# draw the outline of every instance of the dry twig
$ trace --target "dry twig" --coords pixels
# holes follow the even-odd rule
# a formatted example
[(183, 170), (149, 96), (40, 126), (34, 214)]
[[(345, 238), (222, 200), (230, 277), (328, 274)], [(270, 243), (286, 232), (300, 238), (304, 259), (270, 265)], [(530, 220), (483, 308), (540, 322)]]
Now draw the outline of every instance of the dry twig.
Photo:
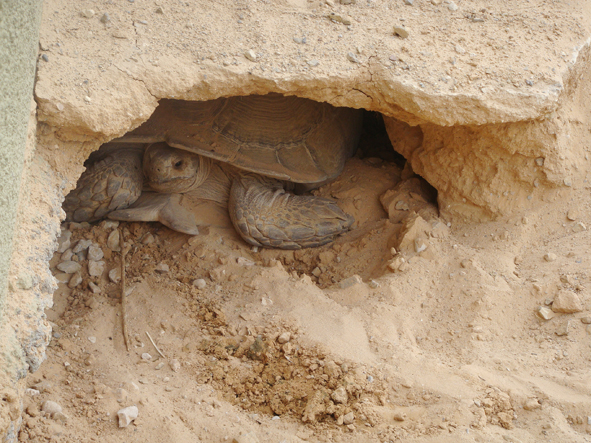
[(129, 337), (127, 329), (127, 304), (126, 302), (127, 298), (126, 289), (125, 266), (125, 259), (129, 248), (124, 242), (123, 232), (124, 231), (120, 230), (121, 260), (121, 295), (122, 317), (122, 328), (126, 349), (129, 353), (130, 348)]
[(152, 338), (149, 333), (149, 332), (146, 331), (146, 334), (156, 350), (162, 358), (166, 358), (165, 356), (160, 350), (157, 346)]

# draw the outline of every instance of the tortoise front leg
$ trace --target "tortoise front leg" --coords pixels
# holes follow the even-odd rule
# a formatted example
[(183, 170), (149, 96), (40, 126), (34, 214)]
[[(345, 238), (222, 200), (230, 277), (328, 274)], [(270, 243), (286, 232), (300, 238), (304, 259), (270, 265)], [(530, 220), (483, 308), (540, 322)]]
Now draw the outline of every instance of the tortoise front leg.
[(284, 249), (297, 249), (320, 246), (333, 241), (336, 236), (348, 230), (354, 221), (353, 217), (342, 211), (333, 199), (310, 196), (301, 196), (286, 192), (283, 185), (280, 181), (251, 174), (241, 174), (234, 179), (231, 188), (228, 208), (232, 222), (241, 236), (252, 245)]

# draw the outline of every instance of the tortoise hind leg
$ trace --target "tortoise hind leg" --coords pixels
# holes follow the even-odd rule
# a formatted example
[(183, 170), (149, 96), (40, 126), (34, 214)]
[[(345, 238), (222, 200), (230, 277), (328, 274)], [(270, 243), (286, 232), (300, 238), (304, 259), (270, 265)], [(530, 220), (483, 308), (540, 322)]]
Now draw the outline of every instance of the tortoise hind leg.
[(232, 184), (228, 208), (233, 224), (244, 240), (253, 245), (284, 249), (297, 249), (320, 246), (333, 241), (336, 236), (348, 230), (354, 221), (353, 217), (343, 212), (333, 199), (310, 196), (300, 196), (286, 192), (280, 181), (248, 174), (244, 174), (235, 178)]
[(136, 202), (128, 208), (111, 212), (107, 216), (109, 219), (122, 221), (157, 221), (174, 230), (183, 233), (191, 235), (195, 235), (199, 234), (194, 214), (180, 205), (184, 195), (178, 194), (171, 194), (144, 192)]

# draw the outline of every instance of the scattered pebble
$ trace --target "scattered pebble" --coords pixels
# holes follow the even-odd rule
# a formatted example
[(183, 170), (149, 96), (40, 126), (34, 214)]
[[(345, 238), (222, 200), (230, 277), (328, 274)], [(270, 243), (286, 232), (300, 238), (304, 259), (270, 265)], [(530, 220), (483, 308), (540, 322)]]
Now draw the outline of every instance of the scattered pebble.
[(244, 52), (244, 57), (253, 62), (256, 62), (257, 60), (257, 56), (255, 52), (251, 49)]
[(315, 67), (319, 65), (319, 61), (315, 59), (314, 59), (307, 61), (307, 64), (310, 66)]
[(569, 320), (558, 325), (556, 332), (556, 335), (559, 336), (564, 336), (568, 335), (569, 331), (570, 324)]
[[(102, 275), (104, 271), (105, 266), (105, 262), (103, 261), (92, 261), (92, 260), (88, 262), (88, 271), (90, 276), (94, 276), (97, 277)], [(94, 293), (94, 288), (93, 291)]]
[(341, 386), (333, 391), (331, 395), (331, 399), (336, 403), (346, 404), (348, 400), (348, 395), (346, 390), (345, 387)]
[(395, 411), (393, 417), (394, 420), (397, 421), (401, 422), (406, 420), (407, 414), (401, 411)]
[(169, 364), (172, 371), (176, 373), (177, 372), (180, 370), (181, 366), (180, 362), (176, 359), (172, 359)]
[(122, 428), (126, 427), (134, 420), (138, 417), (139, 413), (138, 407), (134, 405), (118, 410), (117, 414), (119, 422), (119, 427)]
[(99, 294), (101, 291), (100, 287), (93, 282), (89, 282), (89, 284), (88, 285), (91, 290), (93, 294)]
[(58, 240), (58, 247), (57, 252), (62, 253), (64, 253), (69, 247), (70, 249), (72, 232), (68, 230), (64, 230)]
[(293, 37), (293, 41), (299, 44), (306, 44), (306, 40), (307, 41), (305, 37), (302, 38), (298, 37)]
[(25, 391), (25, 394), (33, 397), (40, 394), (40, 391), (36, 389), (31, 388), (27, 388)]
[(322, 272), (319, 267), (315, 267), (312, 272), (313, 275), (317, 277), (321, 277), (319, 276), (323, 273)]
[(51, 417), (54, 417), (56, 413), (57, 414), (62, 412), (62, 408), (58, 403), (48, 400), (43, 403), (42, 408), (43, 412)]
[(108, 274), (109, 278), (113, 283), (117, 283), (120, 281), (121, 277), (121, 270), (119, 266), (118, 267), (111, 269)]
[(580, 299), (578, 295), (574, 292), (566, 289), (561, 289), (555, 297), (552, 306), (552, 311), (559, 313), (574, 313), (582, 311), (583, 307)]
[(67, 274), (72, 274), (81, 270), (81, 266), (79, 263), (69, 260), (71, 261), (66, 261), (62, 262), (57, 265), (57, 269)]
[(450, 11), (454, 11), (458, 10), (458, 6), (457, 5), (454, 1), (448, 0), (447, 5), (447, 6)]
[(165, 263), (159, 263), (155, 268), (155, 272), (162, 273), (166, 273), (170, 271), (169, 265)]
[(529, 399), (524, 403), (523, 408), (526, 410), (530, 411), (541, 408), (541, 405), (538, 400), (538, 399), (533, 398), (535, 399)]
[(356, 2), (356, 0), (340, 0), (340, 2), (342, 5), (346, 5), (355, 4)]
[(95, 344), (97, 340), (96, 337), (92, 336), (89, 336), (88, 339), (91, 343)]
[(152, 244), (155, 242), (155, 238), (154, 237), (151, 233), (147, 233), (143, 238), (141, 242), (142, 244), (147, 245)]
[(238, 257), (236, 261), (238, 265), (243, 266), (254, 266), (255, 264), (255, 262), (249, 259), (242, 257)]
[(87, 249), (91, 246), (92, 242), (93, 241), (89, 240), (82, 239), (77, 242), (76, 246), (72, 248), (73, 253), (77, 254)]
[(581, 318), (581, 322), (584, 324), (591, 324), (591, 317), (587, 316)]
[(358, 275), (354, 275), (352, 276), (340, 281), (338, 285), (341, 289), (345, 289), (355, 285), (363, 283), (362, 278)]
[(68, 287), (72, 289), (76, 287), (81, 284), (83, 279), (82, 278), (81, 273), (78, 271), (73, 274), (68, 283)]
[(120, 235), (119, 230), (115, 229), (109, 235), (107, 239), (107, 247), (113, 251), (120, 251)]
[(91, 9), (86, 9), (82, 11), (81, 12), (81, 16), (85, 18), (91, 18), (95, 15), (95, 11)]
[(350, 425), (354, 423), (355, 417), (355, 416), (353, 412), (349, 412), (349, 413), (343, 416), (343, 424), (346, 425)]
[(206, 281), (203, 279), (196, 279), (191, 283), (199, 289), (204, 289), (207, 285)]
[(288, 331), (286, 331), (279, 335), (278, 339), (277, 337), (277, 342), (281, 344), (284, 344), (290, 341), (291, 337), (291, 333)]
[(148, 353), (142, 353), (141, 356), (142, 359), (146, 361), (150, 361), (152, 360), (152, 356)]
[(155, 12), (159, 14), (164, 14), (164, 10), (162, 6), (158, 6)]
[(545, 306), (539, 306), (536, 311), (536, 314), (542, 319), (547, 321), (548, 320), (552, 319), (555, 315), (553, 311), (549, 308)]
[(352, 62), (356, 63), (360, 63), (360, 61), (357, 57), (353, 52), (348, 52), (347, 55), (347, 59)]
[(88, 252), (87, 256), (88, 260), (98, 261), (102, 259), (104, 256), (103, 250), (98, 245), (94, 244), (93, 244), (88, 247)]
[(369, 287), (373, 289), (375, 289), (379, 287), (380, 285), (376, 280), (372, 279), (368, 282)]
[(110, 17), (108, 13), (104, 13), (100, 19), (100, 21), (104, 24), (108, 24), (106, 23), (110, 22)]
[(556, 254), (549, 252), (544, 255), (544, 259), (549, 262), (552, 262), (556, 260), (557, 258)]
[(583, 222), (579, 221), (573, 226), (572, 230), (575, 234), (576, 233), (588, 230), (587, 229), (586, 225)]
[(409, 35), (409, 33), (407, 29), (401, 26), (394, 26), (393, 30), (394, 34), (402, 38), (407, 38)]
[(414, 0), (404, 0), (405, 4), (411, 6), (414, 4)]
[(350, 17), (337, 14), (333, 12), (331, 12), (328, 16), (328, 18), (335, 22), (340, 23), (347, 25), (349, 25), (352, 23)]
[(160, 362), (155, 366), (155, 370), (161, 370), (164, 366), (165, 363), (164, 362)]
[(60, 260), (63, 261), (70, 261), (74, 255), (72, 249), (68, 249), (61, 255)]

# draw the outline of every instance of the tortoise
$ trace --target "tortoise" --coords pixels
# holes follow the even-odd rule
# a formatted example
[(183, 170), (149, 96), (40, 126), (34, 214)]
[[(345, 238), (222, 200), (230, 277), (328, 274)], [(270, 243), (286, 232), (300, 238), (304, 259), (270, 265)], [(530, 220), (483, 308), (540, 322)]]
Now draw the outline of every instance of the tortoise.
[(90, 156), (75, 189), (66, 196), (64, 207), (69, 221), (92, 222), (105, 218), (128, 221), (159, 221), (174, 230), (193, 235), (198, 233), (194, 215), (180, 204), (184, 194), (217, 202), (227, 206), (233, 225), (244, 240), (252, 245), (285, 249), (322, 246), (349, 229), (354, 221), (353, 217), (341, 210), (333, 199), (301, 194), (334, 180), (342, 171), (345, 161), (354, 153), (360, 136), (362, 119), (361, 111), (348, 108), (341, 108), (303, 98), (273, 94), (223, 98), (203, 102), (163, 99), (149, 119), (139, 127), (122, 137), (104, 145)]

